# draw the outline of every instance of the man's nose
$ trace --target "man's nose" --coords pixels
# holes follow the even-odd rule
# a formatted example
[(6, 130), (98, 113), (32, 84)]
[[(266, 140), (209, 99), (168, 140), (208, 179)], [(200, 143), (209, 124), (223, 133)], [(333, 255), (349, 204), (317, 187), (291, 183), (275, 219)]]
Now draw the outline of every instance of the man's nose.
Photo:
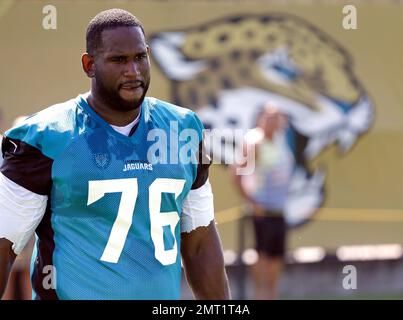
[(130, 61), (126, 64), (125, 69), (125, 76), (132, 76), (130, 77), (136, 76), (140, 74), (139, 69), (139, 68), (138, 64), (134, 61)]

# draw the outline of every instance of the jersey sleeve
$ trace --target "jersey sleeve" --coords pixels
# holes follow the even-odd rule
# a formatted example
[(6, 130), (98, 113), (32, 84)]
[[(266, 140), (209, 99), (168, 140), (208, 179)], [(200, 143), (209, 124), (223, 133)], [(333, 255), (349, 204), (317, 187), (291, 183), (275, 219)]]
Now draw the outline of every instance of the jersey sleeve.
[(34, 193), (41, 195), (49, 195), (51, 188), (51, 169), (53, 160), (43, 154), (40, 148), (40, 138), (36, 137), (31, 128), (21, 127), (6, 133), (2, 141), (2, 153), (4, 160), (1, 167), (0, 172), (9, 179), (24, 188)]
[(208, 226), (214, 219), (214, 205), (212, 189), (209, 180), (209, 168), (211, 164), (211, 159), (208, 154), (205, 147), (205, 143), (203, 139), (203, 125), (195, 114), (197, 130), (199, 131), (200, 140), (198, 150), (198, 158), (196, 177), (189, 192), (184, 200), (182, 207), (181, 228), (181, 232), (190, 232), (201, 226)]
[(200, 139), (198, 150), (197, 165), (197, 172), (196, 177), (192, 185), (191, 189), (194, 190), (199, 188), (205, 184), (208, 179), (209, 175), (209, 168), (211, 164), (211, 158), (208, 154), (206, 150), (203, 131), (204, 127), (197, 115), (195, 114), (196, 127), (198, 131)]
[(15, 254), (20, 254), (34, 233), (37, 227), (45, 214), (48, 197), (36, 194), (24, 188), (10, 180), (2, 174), (0, 172), (0, 238), (4, 238), (7, 239), (13, 243), (12, 248)]
[(0, 169), (0, 238), (5, 238), (9, 240), (13, 243), (12, 249), (17, 255), (21, 252), (35, 231), (44, 216), (52, 184), (51, 179), (51, 174), (52, 160), (43, 154), (41, 150), (41, 137), (35, 133), (35, 128), (27, 125), (21, 125), (20, 127), (9, 130), (3, 138), (2, 143), (2, 154), (4, 159)]

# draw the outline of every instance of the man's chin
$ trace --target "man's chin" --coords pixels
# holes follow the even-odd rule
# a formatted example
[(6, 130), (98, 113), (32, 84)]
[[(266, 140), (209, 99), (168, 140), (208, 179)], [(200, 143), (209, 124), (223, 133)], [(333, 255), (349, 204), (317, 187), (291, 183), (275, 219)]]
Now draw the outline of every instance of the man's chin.
[(133, 92), (129, 91), (125, 92), (125, 90), (121, 90), (119, 95), (122, 100), (123, 101), (127, 104), (136, 104), (143, 99), (143, 95), (144, 91), (137, 90), (140, 92)]
[(123, 109), (127, 111), (133, 110), (138, 108), (143, 100), (143, 97), (139, 97), (127, 99), (128, 98), (121, 97), (121, 104), (120, 109)]

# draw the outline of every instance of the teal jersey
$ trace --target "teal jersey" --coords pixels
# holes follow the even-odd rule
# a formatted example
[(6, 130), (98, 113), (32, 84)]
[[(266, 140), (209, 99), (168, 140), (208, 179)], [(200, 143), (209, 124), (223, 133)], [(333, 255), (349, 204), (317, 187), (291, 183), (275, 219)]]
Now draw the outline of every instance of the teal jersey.
[[(45, 215), (37, 229), (37, 254), (34, 258), (32, 280), (36, 299), (180, 299), (181, 264), (180, 249), (180, 224), (182, 203), (190, 190), (204, 183), (207, 178), (206, 171), (197, 162), (201, 144), (203, 126), (193, 111), (153, 98), (146, 97), (141, 106), (139, 122), (132, 135), (126, 136), (117, 132), (87, 105), (86, 95), (80, 95), (75, 99), (52, 106), (30, 117), (20, 125), (6, 132), (2, 147), (5, 160), (1, 170), (4, 175), (32, 192), (48, 196), (48, 205)], [(47, 273), (43, 272), (46, 266), (52, 266), (56, 281), (53, 289), (45, 289), (43, 283)]]

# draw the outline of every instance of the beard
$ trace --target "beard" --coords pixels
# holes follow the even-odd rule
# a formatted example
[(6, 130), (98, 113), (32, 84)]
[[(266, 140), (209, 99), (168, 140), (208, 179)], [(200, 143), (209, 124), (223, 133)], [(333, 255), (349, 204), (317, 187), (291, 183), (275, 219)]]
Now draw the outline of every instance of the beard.
[(149, 80), (144, 83), (143, 92), (139, 99), (133, 99), (133, 101), (129, 101), (125, 100), (120, 96), (119, 91), (120, 88), (116, 90), (105, 85), (105, 83), (100, 75), (96, 73), (95, 76), (95, 89), (98, 94), (107, 105), (112, 109), (118, 111), (131, 111), (137, 109), (141, 106), (149, 87), (150, 82)]

